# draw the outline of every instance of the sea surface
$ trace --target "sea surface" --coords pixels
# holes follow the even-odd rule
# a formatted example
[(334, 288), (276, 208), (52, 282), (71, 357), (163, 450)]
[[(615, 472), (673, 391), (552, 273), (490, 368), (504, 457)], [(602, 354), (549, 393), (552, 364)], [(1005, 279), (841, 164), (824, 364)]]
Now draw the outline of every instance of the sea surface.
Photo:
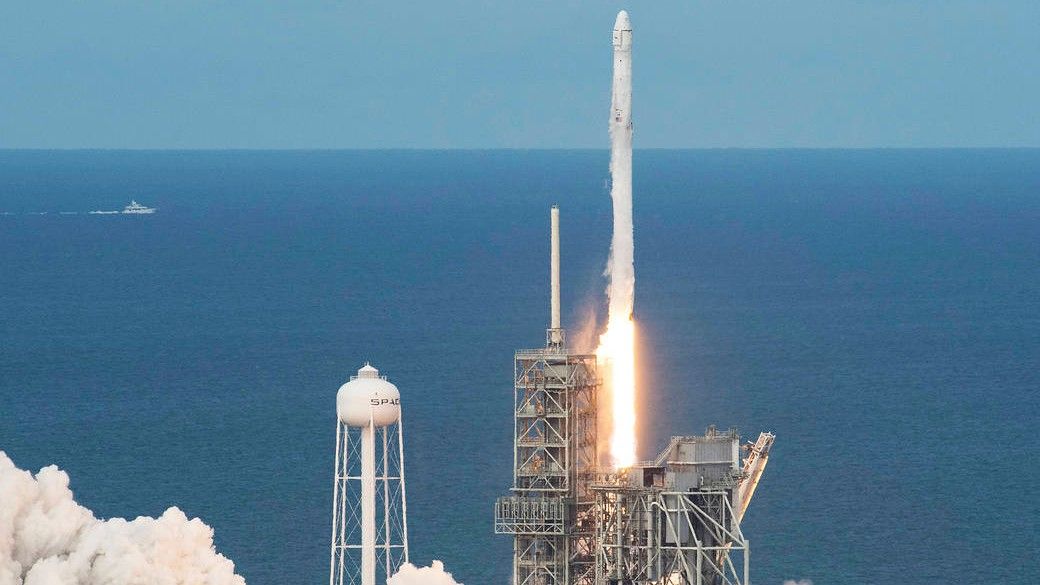
[[(511, 541), (492, 533), (492, 502), (511, 486), (511, 383), (513, 350), (542, 345), (548, 318), (548, 207), (562, 206), (564, 318), (574, 337), (603, 306), (611, 211), (605, 151), (0, 151), (0, 227), (0, 447), (23, 469), (56, 464), (69, 472), (78, 500), (102, 517), (157, 515), (173, 504), (214, 526), (217, 545), (251, 585), (318, 584), (328, 579), (335, 390), (369, 359), (403, 394), (412, 559), (424, 563), (437, 558), (465, 585), (506, 585), (510, 572)], [(754, 584), (779, 585), (786, 579), (811, 579), (816, 585), (993, 583), (1031, 585), (1040, 582), (1040, 446), (1040, 150), (659, 150), (634, 153), (640, 457), (651, 458), (673, 434), (699, 434), (710, 424), (778, 435), (773, 454), (745, 521)], [(87, 215), (86, 211), (120, 209), (132, 198), (159, 209), (153, 216)]]

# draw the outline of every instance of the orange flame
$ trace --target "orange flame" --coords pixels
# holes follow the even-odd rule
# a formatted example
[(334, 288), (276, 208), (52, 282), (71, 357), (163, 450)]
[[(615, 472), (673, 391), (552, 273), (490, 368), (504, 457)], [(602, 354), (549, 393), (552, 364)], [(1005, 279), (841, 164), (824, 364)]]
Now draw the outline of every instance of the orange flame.
[(609, 370), (609, 377), (605, 382), (611, 394), (613, 428), (610, 443), (610, 453), (614, 467), (618, 469), (630, 467), (636, 462), (635, 415), (635, 353), (634, 322), (628, 315), (624, 316), (611, 315), (606, 330), (600, 337), (600, 344), (596, 351), (597, 361)]

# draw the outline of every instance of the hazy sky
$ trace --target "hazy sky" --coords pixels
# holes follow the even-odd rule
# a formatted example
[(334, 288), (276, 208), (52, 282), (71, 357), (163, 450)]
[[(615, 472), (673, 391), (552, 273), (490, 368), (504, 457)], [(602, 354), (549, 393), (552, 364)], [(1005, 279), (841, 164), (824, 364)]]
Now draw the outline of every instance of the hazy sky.
[(438, 2), (269, 0), (216, 1), (55, 1), (0, 3), (0, 147), (127, 148), (607, 147), (612, 24), (618, 8), (629, 8), (634, 28), (634, 110), (636, 147), (1040, 146), (1040, 1), (868, 0), (694, 2), (690, 0), (659, 0), (642, 2), (443, 0)]

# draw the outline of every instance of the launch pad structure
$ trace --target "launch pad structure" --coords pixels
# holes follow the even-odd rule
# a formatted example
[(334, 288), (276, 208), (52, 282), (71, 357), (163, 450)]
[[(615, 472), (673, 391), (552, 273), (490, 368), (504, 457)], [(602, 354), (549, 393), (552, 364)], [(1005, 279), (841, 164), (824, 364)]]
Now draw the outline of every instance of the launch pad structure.
[(598, 465), (597, 398), (602, 385), (595, 355), (569, 352), (559, 318), (559, 210), (554, 206), (551, 212), (551, 316), (545, 348), (518, 350), (514, 359), (514, 408), (513, 485), (510, 495), (497, 499), (494, 512), (494, 532), (513, 536), (512, 584), (526, 585), (749, 585), (749, 543), (739, 525), (764, 469), (775, 436), (763, 432), (754, 443), (743, 444), (736, 430), (720, 432), (711, 426), (703, 436), (675, 436), (655, 459), (618, 470), (605, 470)]
[(593, 495), (591, 488), (597, 466), (597, 416), (596, 399), (600, 385), (596, 372), (595, 355), (569, 353), (566, 348), (564, 331), (560, 325), (559, 270), (559, 209), (554, 206), (551, 211), (551, 314), (545, 348), (516, 351), (514, 363), (514, 480), (512, 495), (498, 499), (495, 508), (495, 532), (514, 535), (513, 583), (520, 585), (560, 583), (594, 583), (595, 559)]
[[(745, 585), (749, 584), (750, 546), (740, 527), (740, 521), (763, 469), (774, 438), (771, 433), (762, 433), (756, 443), (741, 446), (739, 433), (734, 429), (722, 433), (710, 426), (704, 436), (675, 436), (656, 459), (605, 476), (590, 488), (596, 495), (596, 583), (611, 584), (617, 583), (677, 585)], [(749, 454), (741, 465), (741, 451)]]
[(590, 488), (594, 477), (596, 453), (596, 419), (595, 396), (599, 385), (595, 375), (595, 356), (568, 354), (561, 348), (548, 347), (544, 350), (520, 350), (515, 357), (515, 387), (514, 484), (513, 495), (497, 500), (495, 519), (496, 532), (514, 535), (514, 582), (518, 584), (592, 583), (595, 568), (594, 495)]

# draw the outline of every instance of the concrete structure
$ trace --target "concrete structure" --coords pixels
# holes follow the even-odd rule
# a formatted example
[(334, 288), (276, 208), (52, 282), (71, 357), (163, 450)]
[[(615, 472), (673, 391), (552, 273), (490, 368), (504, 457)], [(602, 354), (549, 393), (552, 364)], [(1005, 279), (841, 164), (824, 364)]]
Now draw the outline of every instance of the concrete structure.
[(383, 585), (408, 559), (408, 546), (400, 392), (371, 365), (367, 364), (337, 392), (337, 414), (330, 572), (330, 585)]

